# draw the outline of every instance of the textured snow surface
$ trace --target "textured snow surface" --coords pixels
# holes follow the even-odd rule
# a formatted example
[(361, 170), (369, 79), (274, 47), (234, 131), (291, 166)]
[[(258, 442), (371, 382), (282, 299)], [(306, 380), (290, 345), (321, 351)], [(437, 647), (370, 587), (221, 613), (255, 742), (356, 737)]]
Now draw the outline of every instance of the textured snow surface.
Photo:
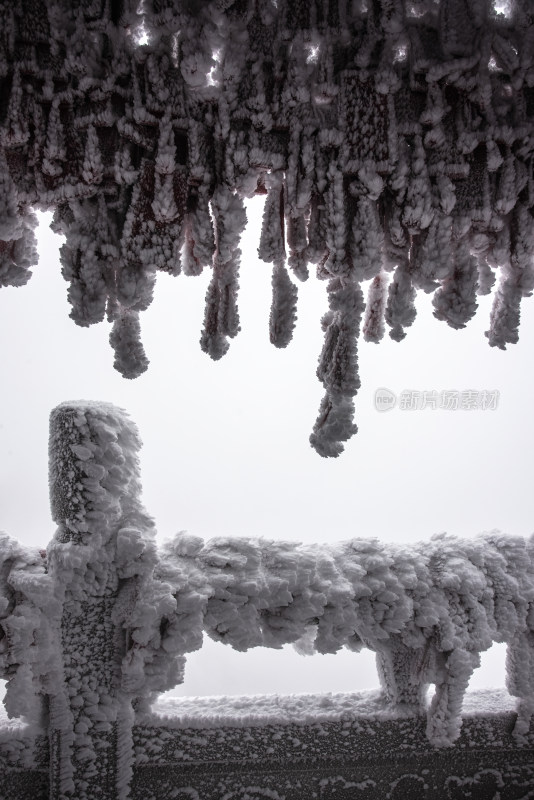
[[(159, 721), (164, 722), (165, 727), (190, 728), (245, 727), (269, 725), (299, 724), (306, 725), (323, 722), (346, 721), (361, 719), (397, 719), (411, 716), (411, 710), (404, 708), (395, 708), (388, 704), (380, 690), (356, 693), (340, 693), (242, 696), (213, 696), (178, 698), (163, 697), (154, 703), (150, 713), (138, 718), (139, 724), (155, 724)], [(496, 715), (516, 710), (516, 699), (510, 696), (506, 690), (499, 688), (465, 693), (461, 716)]]

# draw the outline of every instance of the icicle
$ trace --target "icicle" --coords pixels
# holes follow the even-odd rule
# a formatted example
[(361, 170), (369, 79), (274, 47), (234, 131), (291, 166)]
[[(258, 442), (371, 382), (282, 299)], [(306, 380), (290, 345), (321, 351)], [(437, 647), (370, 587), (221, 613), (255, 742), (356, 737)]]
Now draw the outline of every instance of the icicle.
[(327, 253), (326, 246), (326, 206), (323, 197), (316, 194), (312, 194), (310, 206), (310, 215), (307, 232), (308, 242), (308, 246), (306, 250), (306, 258), (309, 263), (316, 264), (322, 262)]
[(28, 140), (30, 135), (28, 122), (29, 104), (29, 98), (24, 102), (24, 92), (21, 84), (20, 69), (16, 66), (13, 73), (13, 77), (6, 117), (3, 128), (0, 129), (0, 135), (1, 143), (6, 147), (22, 147)]
[(488, 260), (491, 267), (511, 268), (511, 249), (510, 224), (504, 224), (498, 232), (492, 247), (488, 254)]
[(407, 249), (408, 238), (401, 221), (402, 209), (393, 201), (388, 207), (388, 211), (385, 218), (386, 227), (384, 233), (384, 256), (387, 262), (384, 266), (389, 270), (399, 263), (399, 260), (407, 261), (406, 249)]
[(393, 193), (397, 205), (401, 206), (404, 202), (408, 188), (411, 170), (409, 148), (403, 137), (399, 145), (399, 149), (398, 158), (391, 175), (389, 179), (389, 187)]
[(309, 275), (306, 252), (307, 245), (306, 226), (306, 222), (304, 216), (300, 215), (296, 217), (290, 215), (287, 220), (287, 241), (290, 253), (288, 260), (288, 264), (297, 278), (302, 281), (308, 280)]
[[(183, 241), (182, 222), (187, 200), (187, 178), (183, 169), (177, 169), (170, 175), (161, 176), (155, 172), (153, 163), (145, 160), (142, 165), (138, 180), (132, 192), (130, 204), (125, 217), (121, 242), (121, 260), (116, 281), (117, 298), (124, 307), (139, 310), (147, 309), (152, 300), (157, 269), (177, 276), (181, 270), (180, 249)], [(159, 198), (154, 192), (159, 178), (166, 182), (165, 191)], [(155, 219), (155, 210), (163, 217), (167, 214), (172, 220)]]
[(0, 286), (21, 286), (27, 283), (31, 276), (30, 268), (38, 263), (37, 242), (33, 231), (37, 224), (37, 217), (29, 210), (21, 217), (19, 235), (8, 241), (0, 241)]
[(130, 143), (125, 143), (121, 148), (116, 150), (114, 164), (114, 176), (116, 184), (129, 186), (135, 183), (138, 176), (138, 172), (134, 167), (131, 160)]
[(284, 224), (284, 212), (283, 189), (277, 180), (271, 184), (269, 193), (265, 202), (262, 221), (262, 227), (258, 252), (259, 258), (268, 263), (283, 263), (285, 259)]
[(218, 360), (227, 352), (229, 345), (227, 338), (234, 338), (239, 331), (239, 317), (237, 307), (238, 273), (240, 250), (234, 254), (232, 261), (214, 267), (214, 274), (207, 291), (206, 298), (206, 308), (203, 329), (200, 341), (201, 347), (213, 360)]
[(522, 296), (521, 290), (510, 280), (505, 279), (501, 284), (495, 294), (490, 319), (490, 329), (486, 333), (490, 346), (505, 350), (507, 344), (517, 343), (519, 336), (518, 331), (520, 319), (520, 304)]
[(44, 173), (52, 177), (57, 177), (62, 174), (63, 170), (62, 162), (66, 160), (66, 151), (64, 137), (63, 127), (61, 123), (59, 104), (56, 103), (51, 106), (48, 122), (46, 146), (43, 153), (43, 160), (42, 169)]
[(246, 224), (247, 219), (243, 202), (239, 196), (232, 193), (226, 186), (222, 186), (213, 194), (212, 205), (216, 229), (216, 250), (214, 259), (213, 276), (206, 295), (206, 309), (203, 329), (200, 342), (202, 350), (215, 360), (219, 359), (227, 352), (229, 345), (227, 338), (234, 338), (239, 331), (239, 318), (237, 306), (238, 276), (241, 252), (238, 246), (240, 235)]
[(93, 125), (90, 125), (87, 131), (85, 150), (82, 172), (83, 179), (89, 185), (101, 183), (104, 175), (104, 170), (97, 131)]
[(444, 667), (447, 680), (439, 684), (428, 711), (427, 736), (435, 746), (448, 746), (460, 736), (461, 725), (461, 711), (463, 698), (468, 685), (474, 671), (480, 664), (480, 653), (467, 652), (459, 648), (446, 655)]
[(511, 246), (510, 265), (514, 282), (521, 290), (523, 296), (530, 296), (534, 288), (534, 218), (526, 203), (521, 201), (516, 204), (513, 212), (511, 222)]
[(437, 190), (439, 207), (445, 216), (449, 216), (452, 212), (456, 204), (456, 199), (455, 186), (448, 176), (442, 174), (438, 174), (435, 179)]
[(72, 306), (70, 316), (78, 325), (87, 326), (104, 320), (108, 291), (108, 284), (112, 283), (111, 274), (119, 255), (118, 247), (114, 241), (108, 216), (108, 211), (104, 197), (101, 194), (96, 202), (88, 200), (70, 205), (74, 216), (74, 222), (65, 227), (66, 242), (61, 246), (60, 255), (63, 278), (69, 282), (68, 299)]
[(410, 276), (405, 267), (399, 266), (395, 271), (393, 280), (389, 287), (388, 296), (385, 312), (385, 317), (386, 321), (391, 328), (389, 333), (390, 337), (396, 341), (401, 341), (406, 335), (404, 328), (411, 326), (416, 318), (416, 311), (414, 303), (416, 294)]
[(426, 163), (425, 153), (420, 136), (416, 136), (414, 150), (411, 163), (411, 173), (403, 206), (402, 223), (410, 233), (415, 234), (429, 226), (433, 216), (431, 190)]
[(478, 261), (478, 282), (477, 295), (482, 296), (490, 294), (495, 283), (496, 277), (493, 271), (485, 258), (479, 256)]
[(353, 421), (354, 407), (353, 398), (360, 385), (357, 363), (357, 339), (359, 332), (361, 316), (365, 305), (360, 287), (351, 283), (344, 286), (339, 280), (332, 280), (329, 286), (329, 303), (330, 309), (323, 319), (323, 326), (325, 330), (325, 341), (319, 360), (317, 375), (325, 388), (326, 394), (321, 403), (318, 417), (310, 437), (310, 442), (316, 451), (324, 457), (338, 457), (344, 449), (342, 442), (346, 441), (358, 430)]
[(127, 256), (122, 256), (117, 266), (116, 277), (116, 288), (117, 298), (122, 306), (129, 309), (138, 311), (145, 310), (149, 307), (152, 301), (156, 276), (156, 269), (154, 263), (146, 263), (140, 257), (137, 261), (133, 255), (128, 254)]
[(385, 330), (384, 318), (388, 284), (388, 277), (386, 273), (382, 272), (374, 278), (369, 287), (364, 320), (363, 325), (363, 334), (365, 341), (378, 343), (382, 340)]
[(352, 264), (352, 278), (358, 282), (373, 278), (381, 271), (383, 264), (384, 234), (381, 227), (375, 202), (367, 197), (360, 197), (357, 202), (357, 209), (352, 226), (351, 256)]
[[(299, 209), (298, 196), (298, 187), (300, 175), (300, 158), (302, 127), (298, 122), (291, 128), (288, 148), (287, 167), (285, 171), (285, 177), (286, 199), (289, 212), (289, 216), (296, 215)], [(308, 203), (304, 202), (304, 208)]]
[(347, 239), (346, 206), (342, 172), (335, 161), (330, 164), (328, 171), (329, 186), (326, 195), (326, 244), (328, 252), (328, 256), (325, 262), (321, 267), (321, 273), (332, 278), (348, 276), (351, 271), (350, 261), (347, 257)]
[(495, 204), (495, 210), (497, 214), (506, 215), (511, 211), (517, 200), (515, 158), (510, 152), (506, 157), (500, 170), (498, 186)]
[(154, 198), (151, 205), (155, 220), (161, 223), (169, 223), (173, 221), (178, 217), (179, 213), (174, 196), (174, 183), (172, 174), (161, 174), (156, 171), (155, 175)]
[(286, 347), (291, 341), (296, 322), (297, 287), (291, 281), (284, 265), (280, 263), (274, 265), (272, 277), (272, 287), (273, 293), (269, 324), (271, 343), (280, 349)]
[(133, 379), (138, 377), (147, 370), (149, 362), (146, 356), (141, 340), (141, 329), (137, 312), (123, 309), (115, 321), (109, 338), (111, 346), (115, 352), (114, 367), (124, 378)]
[(12, 180), (3, 149), (0, 146), (0, 240), (7, 242), (20, 236), (22, 229), (22, 222), (18, 210), (18, 193), (15, 184)]
[(475, 257), (471, 255), (468, 241), (464, 238), (457, 245), (454, 260), (454, 270), (450, 277), (444, 281), (441, 288), (433, 296), (434, 316), (438, 319), (446, 321), (453, 328), (463, 328), (475, 313), (477, 308), (476, 295), (478, 275), (477, 264)]
[(199, 275), (205, 266), (211, 266), (215, 251), (215, 242), (212, 219), (209, 209), (208, 188), (204, 187), (199, 190), (195, 208), (186, 215), (184, 222), (184, 231), (185, 245), (183, 257), (185, 275)]
[(494, 247), (493, 256), (500, 257), (503, 278), (494, 299), (490, 320), (490, 329), (486, 333), (490, 345), (505, 349), (507, 344), (517, 343), (519, 336), (518, 331), (520, 319), (520, 304), (523, 296), (530, 296), (534, 287), (534, 243), (533, 220), (529, 210), (523, 202), (518, 202), (513, 210), (510, 229), (506, 225), (506, 232), (501, 234), (498, 248)]
[(414, 270), (413, 279), (416, 286), (427, 292), (433, 291), (438, 287), (438, 283), (446, 279), (453, 269), (452, 224), (451, 217), (436, 213), (427, 231), (422, 232), (419, 237), (413, 237), (410, 261), (413, 265)]
[(157, 152), (155, 162), (155, 172), (160, 175), (170, 175), (175, 171), (176, 165), (176, 148), (173, 128), (169, 114), (167, 114), (160, 124), (160, 131)]

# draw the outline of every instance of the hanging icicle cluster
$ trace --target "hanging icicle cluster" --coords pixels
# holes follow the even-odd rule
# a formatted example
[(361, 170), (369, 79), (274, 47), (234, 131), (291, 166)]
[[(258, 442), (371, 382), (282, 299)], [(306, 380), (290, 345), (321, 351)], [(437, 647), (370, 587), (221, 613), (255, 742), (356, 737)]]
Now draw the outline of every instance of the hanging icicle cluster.
[[(325, 343), (317, 372), (326, 392), (310, 441), (323, 456), (337, 456), (355, 430), (353, 397), (359, 387), (356, 347), (361, 325), (367, 341), (379, 342), (388, 324), (392, 339), (401, 340), (414, 320), (416, 290), (432, 293), (435, 317), (461, 329), (476, 312), (478, 294), (488, 294), (500, 273), (487, 337), (492, 347), (517, 342), (521, 299), (534, 289), (534, 9), (530, 0), (333, 0), (214, 0), (202, 4), (183, 0), (151, 0), (102, 3), (98, 0), (24, 0), (18, 6), (0, 1), (0, 285), (22, 285), (36, 261), (33, 208), (56, 208), (54, 228), (67, 236), (61, 257), (75, 323), (86, 326), (108, 317), (117, 370), (133, 379), (148, 365), (140, 340), (139, 313), (150, 305), (157, 270), (196, 276), (206, 267), (212, 267), (201, 346), (213, 358), (220, 359), (239, 330), (238, 299), (239, 238), (246, 222), (243, 198), (267, 194), (258, 255), (273, 266), (270, 339), (277, 348), (288, 345), (295, 324), (297, 289), (289, 274), (304, 281), (312, 264), (327, 286), (330, 307), (324, 318)], [(365, 304), (361, 284), (370, 282)]]

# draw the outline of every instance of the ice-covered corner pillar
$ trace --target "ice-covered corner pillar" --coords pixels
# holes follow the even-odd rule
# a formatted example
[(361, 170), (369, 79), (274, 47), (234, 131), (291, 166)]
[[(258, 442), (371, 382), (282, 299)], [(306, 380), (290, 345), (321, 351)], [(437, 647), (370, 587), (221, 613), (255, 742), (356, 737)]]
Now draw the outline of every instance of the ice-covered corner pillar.
[(124, 691), (120, 667), (129, 644), (117, 608), (122, 602), (124, 584), (133, 580), (121, 578), (121, 539), (136, 530), (137, 543), (133, 549), (141, 562), (143, 551), (151, 552), (153, 523), (139, 503), (141, 491), (138, 458), (140, 441), (136, 427), (124, 411), (105, 403), (72, 402), (59, 405), (50, 413), (49, 472), (51, 510), (58, 529), (48, 549), (49, 573), (53, 579), (62, 608), (60, 640), (58, 646), (61, 656), (58, 685), (49, 689), (50, 729), (51, 800), (123, 800), (128, 797), (132, 760), (132, 694)]

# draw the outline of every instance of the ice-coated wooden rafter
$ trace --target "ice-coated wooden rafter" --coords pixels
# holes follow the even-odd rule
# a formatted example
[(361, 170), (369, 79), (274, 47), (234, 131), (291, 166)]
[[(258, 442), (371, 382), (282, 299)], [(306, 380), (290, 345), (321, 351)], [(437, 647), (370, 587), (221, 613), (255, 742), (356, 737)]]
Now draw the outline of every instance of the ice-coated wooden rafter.
[[(18, 4), (0, 2), (0, 285), (23, 285), (36, 261), (33, 208), (55, 208), (54, 228), (67, 236), (61, 258), (75, 323), (86, 326), (109, 317), (116, 369), (132, 379), (148, 367), (140, 338), (139, 313), (150, 304), (157, 270), (197, 276), (205, 267), (212, 267), (201, 346), (214, 359), (222, 356), (239, 330), (238, 294), (239, 240), (246, 220), (243, 198), (267, 193), (259, 256), (273, 266), (273, 304), (269, 325), (272, 344), (284, 348), (290, 341), (296, 318), (296, 280), (306, 280), (311, 264), (327, 286), (330, 307), (323, 320), (325, 343), (317, 372), (326, 392), (310, 441), (323, 456), (338, 456), (355, 429), (353, 397), (358, 388), (357, 341), (362, 323), (365, 338), (378, 343), (388, 323), (391, 337), (400, 341), (415, 318), (415, 292), (432, 292), (435, 317), (461, 329), (476, 312), (477, 296), (497, 286), (487, 335), (490, 345), (504, 348), (518, 339), (520, 300), (534, 288), (534, 9), (530, 0), (345, 0), (143, 0), (23, 0)], [(360, 284), (370, 281), (366, 304)]]

